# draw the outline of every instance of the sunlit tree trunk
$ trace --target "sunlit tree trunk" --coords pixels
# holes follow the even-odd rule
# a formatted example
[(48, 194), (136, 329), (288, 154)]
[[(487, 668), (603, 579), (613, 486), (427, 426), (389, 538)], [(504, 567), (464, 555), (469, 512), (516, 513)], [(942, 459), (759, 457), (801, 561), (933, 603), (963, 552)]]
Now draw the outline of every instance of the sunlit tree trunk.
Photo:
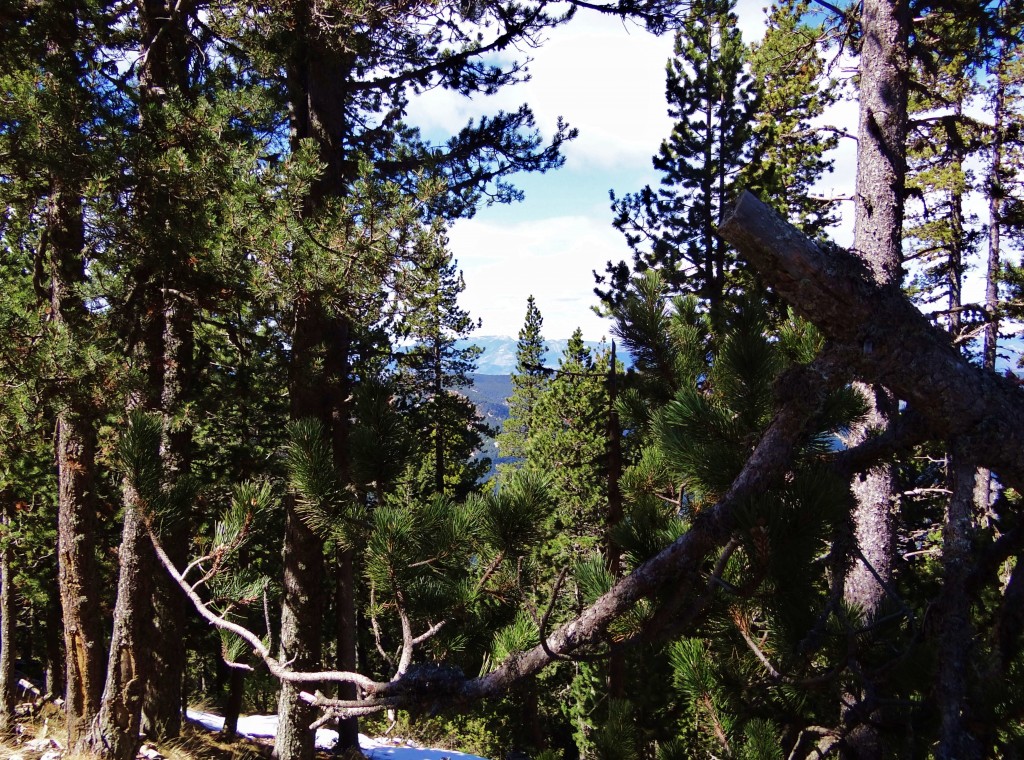
[[(909, 12), (905, 0), (864, 0), (861, 17), (860, 92), (854, 242), (854, 248), (878, 284), (895, 291), (901, 287), (902, 255), (901, 251), (906, 165), (907, 109), (909, 81), (908, 52)], [(882, 584), (891, 580), (895, 544), (894, 501), (894, 471), (890, 464), (882, 464), (855, 478), (851, 486), (856, 502), (853, 517), (854, 535), (861, 554), (846, 577), (845, 601), (862, 609), (868, 622), (873, 619), (886, 593)], [(876, 731), (865, 723), (877, 706), (865, 700), (868, 689), (852, 696), (854, 704), (845, 718), (855, 726), (847, 741), (854, 757), (880, 757), (882, 750)], [(857, 385), (871, 408), (865, 424), (850, 443), (854, 445), (887, 428), (897, 411), (895, 400), (887, 388)]]

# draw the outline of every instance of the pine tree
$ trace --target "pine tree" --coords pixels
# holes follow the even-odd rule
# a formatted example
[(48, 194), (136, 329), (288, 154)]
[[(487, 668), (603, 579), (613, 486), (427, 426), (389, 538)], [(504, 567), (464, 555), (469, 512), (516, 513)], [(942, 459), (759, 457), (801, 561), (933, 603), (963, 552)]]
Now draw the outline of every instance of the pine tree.
[[(751, 126), (758, 99), (746, 66), (747, 57), (730, 0), (709, 0), (691, 4), (684, 26), (676, 35), (674, 58), (668, 64), (666, 89), (670, 115), (676, 120), (673, 131), (653, 159), (654, 168), (663, 174), (659, 190), (649, 187), (620, 199), (612, 197), (616, 228), (622, 231), (634, 253), (633, 271), (641, 272), (652, 267), (662, 269), (673, 290), (697, 294), (712, 312), (722, 306), (733, 287), (738, 261), (726, 244), (715, 235), (714, 228), (721, 220), (738, 178), (751, 156)], [(615, 305), (628, 283), (629, 269), (624, 262), (608, 268), (608, 290), (598, 292), (605, 301)]]
[(980, 237), (976, 222), (964, 209), (965, 197), (972, 189), (967, 162), (982, 147), (978, 127), (964, 112), (980, 93), (977, 83), (980, 66), (978, 31), (972, 20), (939, 14), (916, 26), (915, 34), (930, 38), (927, 48), (932, 51), (928, 61), (917, 61), (915, 77), (921, 83), (909, 99), (908, 108), (913, 128), (908, 145), (908, 192), (914, 201), (915, 213), (908, 214), (904, 232), (907, 243), (906, 261), (918, 269), (912, 291), (927, 305), (939, 303), (954, 341), (962, 344), (961, 325), (965, 318), (963, 295), (964, 279)]
[(401, 352), (398, 357), (403, 377), (400, 381), (413, 430), (418, 432), (416, 438), (423, 441), (418, 454), (417, 491), (464, 498), (489, 467), (489, 460), (473, 458), (481, 447), (487, 429), (480, 419), (473, 404), (460, 392), (473, 384), (472, 376), (481, 350), (478, 346), (458, 347), (480, 324), (457, 304), (465, 285), (463, 277), (447, 247), (447, 240), (439, 230), (433, 229), (425, 232), (420, 244), (426, 248), (415, 268), (406, 273), (408, 281), (403, 286), (409, 294), (397, 332), (401, 339), (412, 343), (411, 347)]
[(497, 438), (499, 454), (503, 460), (523, 460), (527, 455), (528, 446), (535, 427), (539, 401), (543, 396), (548, 384), (547, 374), (544, 370), (546, 347), (542, 333), (543, 319), (532, 294), (527, 300), (527, 310), (523, 326), (519, 332), (516, 356), (516, 368), (511, 377), (513, 392), (508, 399), (508, 415)]
[[(1018, 38), (1023, 21), (1014, 3), (998, 3), (994, 14), (1006, 33), (993, 42), (995, 48), (988, 64), (988, 82), (985, 93), (993, 119), (988, 149), (989, 160), (985, 180), (985, 188), (988, 199), (988, 227), (985, 308), (987, 319), (984, 332), (983, 366), (995, 371), (1004, 302), (1000, 289), (1004, 267), (1006, 280), (1015, 287), (1015, 295), (1011, 296), (1010, 316), (1019, 319), (1022, 312), (1020, 292), (1021, 273), (1007, 255), (1008, 249), (1019, 248), (1020, 237), (1018, 231), (1022, 226), (1024, 203), (1019, 167), (1024, 159), (1024, 144), (1020, 138), (1024, 108), (1024, 58)], [(984, 493), (990, 494), (990, 480), (986, 475), (984, 479)]]
[(573, 333), (543, 394), (538, 400), (532, 432), (526, 444), (526, 467), (541, 472), (551, 472), (551, 488), (558, 507), (552, 526), (555, 538), (550, 550), (556, 567), (584, 557), (599, 547), (603, 532), (604, 512), (607, 501), (607, 439), (606, 422), (609, 402), (602, 363), (607, 363), (607, 356), (596, 357), (583, 341), (581, 329)]
[[(834, 434), (864, 410), (857, 395), (845, 388), (832, 395), (808, 427), (785, 480), (745, 504), (730, 543), (715, 562), (715, 576), (723, 581), (724, 594), (708, 596), (707, 618), (693, 628), (700, 634), (676, 641), (667, 649), (672, 689), (664, 698), (676, 702), (670, 713), (678, 715), (678, 739), (700, 755), (727, 752), (739, 757), (759, 746), (780, 746), (782, 728), (813, 724), (832, 708), (827, 699), (789, 700), (778, 681), (763, 678), (763, 656), (786, 673), (843, 657), (845, 636), (824, 633), (832, 590), (828, 565), (809, 573), (810, 561), (843, 524), (847, 499), (843, 480), (820, 472), (816, 461)], [(770, 424), (776, 410), (776, 388), (790, 366), (809, 361), (821, 347), (821, 340), (807, 325), (793, 319), (777, 324), (753, 307), (733, 320), (727, 331), (709, 344), (697, 338), (710, 328), (710, 320), (685, 299), (662, 301), (678, 357), (678, 386), (671, 401), (645, 412), (643, 446), (622, 478), (627, 516), (616, 533), (630, 567), (636, 567), (687, 530), (690, 523), (722, 497), (749, 457), (749, 442)], [(632, 621), (623, 621), (622, 637), (647, 625), (673, 630), (675, 615), (685, 615), (693, 599), (681, 607), (669, 589), (661, 603), (673, 612), (640, 610)], [(802, 650), (813, 629), (813, 650)]]
[[(58, 532), (59, 582), (64, 619), (67, 677), (66, 709), (69, 745), (77, 750), (99, 708), (103, 682), (103, 637), (99, 592), (103, 585), (96, 561), (98, 476), (96, 471), (97, 427), (101, 411), (99, 384), (104, 375), (103, 349), (98, 346), (96, 321), (86, 309), (86, 260), (85, 193), (99, 166), (113, 157), (99, 150), (109, 137), (116, 137), (117, 121), (109, 99), (89, 85), (86, 62), (96, 57), (114, 16), (107, 9), (75, 5), (65, 8), (45, 6), (15, 18), (5, 32), (2, 85), (5, 96), (2, 173), (6, 262), (4, 278), (10, 312), (5, 315), (5, 336), (15, 341), (13, 357), (20, 355), (11, 377), (36, 364), (31, 376), (37, 397), (49, 399), (54, 411), (56, 434), (54, 442), (59, 484)], [(48, 306), (48, 324), (34, 323), (38, 307), (24, 297), (33, 291)], [(16, 347), (31, 336), (45, 337), (42, 354), (32, 350), (33, 342)], [(17, 392), (8, 399), (17, 407), (27, 399)], [(13, 419), (25, 419), (26, 408)]]
[(760, 195), (807, 234), (817, 236), (836, 220), (834, 201), (813, 197), (813, 185), (827, 172), (832, 171), (833, 162), (826, 154), (838, 145), (839, 135), (824, 133), (814, 127), (813, 122), (838, 100), (837, 81), (825, 78), (827, 63), (819, 52), (819, 40), (825, 35), (820, 21), (816, 27), (810, 19), (806, 0), (786, 0), (772, 4), (764, 39), (751, 47), (749, 62), (759, 96), (752, 137), (756, 159), (751, 161), (741, 182), (747, 188), (758, 190)]
[(825, 152), (836, 144), (836, 137), (823, 134), (811, 124), (835, 98), (832, 87), (822, 81), (825, 65), (815, 46), (821, 30), (803, 23), (805, 4), (784, 2), (773, 9), (764, 41), (750, 50), (742, 43), (732, 3), (716, 0), (691, 6), (685, 24), (677, 34), (675, 58), (669, 61), (666, 91), (670, 114), (677, 122), (652, 163), (662, 173), (661, 186), (613, 200), (614, 223), (633, 250), (633, 265), (609, 263), (604, 276), (598, 276), (597, 294), (612, 311), (621, 306), (633, 275), (659, 267), (671, 292), (697, 295), (701, 306), (715, 315), (733, 310), (738, 302), (765, 295), (743, 260), (714, 232), (739, 188), (752, 190), (814, 235), (833, 221), (833, 203), (811, 197), (811, 186), (832, 165)]

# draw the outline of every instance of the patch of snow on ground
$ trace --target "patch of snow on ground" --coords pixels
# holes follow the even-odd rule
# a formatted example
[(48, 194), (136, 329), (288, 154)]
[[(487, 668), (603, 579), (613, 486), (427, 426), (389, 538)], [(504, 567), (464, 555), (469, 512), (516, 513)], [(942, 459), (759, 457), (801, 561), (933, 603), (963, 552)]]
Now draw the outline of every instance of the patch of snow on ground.
[[(365, 755), (372, 760), (486, 760), (477, 756), (450, 750), (423, 748), (405, 740), (378, 739), (359, 734), (360, 746)], [(253, 715), (239, 717), (237, 729), (239, 734), (252, 738), (275, 738), (278, 719), (276, 715)], [(189, 709), (186, 717), (211, 731), (220, 731), (224, 723), (224, 718), (212, 714)], [(316, 749), (330, 750), (336, 742), (338, 735), (336, 731), (321, 728), (316, 731)]]

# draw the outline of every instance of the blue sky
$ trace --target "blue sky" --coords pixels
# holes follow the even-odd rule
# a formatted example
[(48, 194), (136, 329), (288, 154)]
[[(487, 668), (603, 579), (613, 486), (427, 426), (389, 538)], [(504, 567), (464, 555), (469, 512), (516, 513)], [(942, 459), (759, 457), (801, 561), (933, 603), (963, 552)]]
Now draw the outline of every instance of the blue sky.
[[(672, 51), (672, 36), (656, 38), (641, 29), (610, 18), (581, 12), (573, 22), (553, 32), (545, 45), (531, 52), (531, 80), (492, 97), (468, 100), (443, 92), (430, 92), (410, 107), (409, 119), (427, 133), (456, 131), (469, 118), (530, 102), (541, 130), (550, 133), (560, 115), (581, 133), (565, 150), (566, 164), (559, 170), (542, 175), (517, 177), (517, 184), (527, 192), (524, 203), (483, 208), (473, 219), (458, 221), (450, 231), (450, 247), (464, 272), (466, 283), (461, 305), (484, 322), (479, 335), (516, 335), (522, 324), (528, 295), (534, 295), (545, 322), (545, 338), (564, 339), (578, 326), (589, 341), (608, 336), (609, 324), (593, 314), (593, 270), (603, 271), (606, 261), (629, 258), (621, 234), (612, 228), (608, 194), (611, 188), (621, 195), (658, 182), (649, 160), (671, 128), (664, 98), (664, 66)], [(760, 38), (764, 27), (764, 0), (740, 0), (737, 10), (745, 41)], [(828, 195), (848, 195), (852, 176), (852, 140), (837, 159), (837, 172), (826, 179), (820, 191)], [(856, 106), (845, 102), (829, 119), (848, 128), (856, 123)], [(844, 243), (845, 232), (839, 229), (836, 241)]]

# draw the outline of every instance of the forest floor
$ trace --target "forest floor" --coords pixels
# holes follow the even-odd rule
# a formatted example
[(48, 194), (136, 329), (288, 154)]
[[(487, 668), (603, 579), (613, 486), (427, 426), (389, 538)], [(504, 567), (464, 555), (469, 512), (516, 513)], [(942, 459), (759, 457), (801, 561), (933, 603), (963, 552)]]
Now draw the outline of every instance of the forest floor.
[[(262, 760), (271, 756), (276, 726), (276, 716), (257, 715), (240, 717), (238, 725), (238, 736), (230, 742), (223, 741), (218, 734), (224, 719), (211, 713), (189, 710), (180, 738), (161, 744), (144, 742), (137, 756), (138, 760)], [(25, 715), (18, 723), (15, 735), (0, 741), (0, 760), (77, 760), (63, 751), (65, 732), (62, 710), (55, 704), (47, 703)], [(403, 739), (379, 739), (360, 735), (361, 754), (369, 760), (484, 760), (478, 757), (448, 749), (425, 748)], [(319, 728), (317, 735), (318, 759), (336, 757), (328, 751), (338, 737), (335, 732)]]

